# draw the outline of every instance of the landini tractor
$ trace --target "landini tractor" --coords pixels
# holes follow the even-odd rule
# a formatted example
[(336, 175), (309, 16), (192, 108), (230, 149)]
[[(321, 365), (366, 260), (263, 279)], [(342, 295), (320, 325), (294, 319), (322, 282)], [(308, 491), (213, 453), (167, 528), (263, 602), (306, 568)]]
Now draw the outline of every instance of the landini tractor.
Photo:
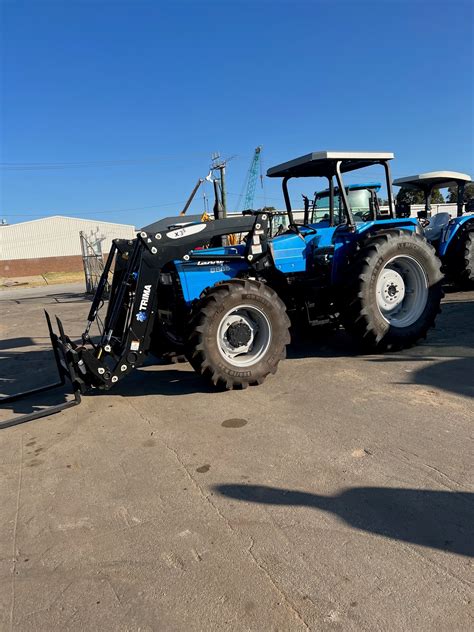
[[(465, 206), (463, 201), (465, 185), (471, 182), (471, 177), (465, 174), (448, 171), (439, 171), (401, 178), (394, 181), (394, 185), (423, 192), (425, 199), (425, 210), (421, 214), (420, 219), (424, 227), (425, 236), (434, 247), (443, 264), (443, 271), (450, 280), (462, 287), (471, 287), (474, 283), (474, 200), (470, 200)], [(448, 212), (440, 212), (431, 217), (431, 196), (434, 188), (442, 188), (452, 186), (457, 187), (457, 216), (452, 219)]]
[[(389, 164), (392, 153), (332, 152), (323, 151), (309, 154), (269, 169), (267, 176), (281, 179), (290, 226), (279, 235), (269, 239), (270, 213), (262, 211), (250, 211), (238, 216), (204, 222), (198, 217), (169, 217), (144, 227), (133, 241), (115, 240), (90, 310), (81, 343), (72, 342), (57, 318), (58, 334), (46, 316), (61, 382), (71, 381), (75, 399), (22, 417), (20, 421), (41, 417), (80, 402), (80, 395), (90, 389), (109, 389), (142, 364), (149, 351), (157, 355), (173, 347), (184, 350), (191, 365), (202, 377), (221, 389), (237, 389), (261, 384), (269, 374), (275, 373), (290, 340), (290, 317), (298, 324), (303, 317), (313, 325), (330, 317), (339, 319), (348, 331), (369, 351), (407, 348), (426, 336), (438, 313), (442, 294), (440, 263), (431, 245), (424, 238), (417, 219), (395, 219)], [(374, 210), (369, 214), (354, 213), (343, 180), (343, 174), (380, 164), (385, 172), (390, 211), (384, 217)], [(306, 212), (302, 222), (293, 217), (288, 182), (307, 177), (323, 177), (328, 184), (328, 207), (323, 217)], [(110, 270), (114, 271), (106, 314), (98, 337), (92, 336), (91, 327), (102, 322), (98, 316)], [(234, 246), (211, 247), (223, 236), (246, 233), (244, 242)], [(3, 425), (19, 423), (13, 419)]]

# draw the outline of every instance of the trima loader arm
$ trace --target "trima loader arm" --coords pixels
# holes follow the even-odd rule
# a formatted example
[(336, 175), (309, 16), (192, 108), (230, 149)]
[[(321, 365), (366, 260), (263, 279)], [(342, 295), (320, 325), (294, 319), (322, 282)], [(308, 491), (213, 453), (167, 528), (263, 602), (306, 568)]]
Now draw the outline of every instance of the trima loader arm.
[[(0, 403), (10, 403), (31, 395), (65, 385), (66, 378), (72, 383), (74, 399), (48, 408), (41, 408), (30, 414), (19, 416), (0, 422), (0, 429), (50, 415), (81, 402), (80, 394), (91, 388), (108, 389), (134, 368), (141, 365), (149, 348), (160, 298), (158, 289), (161, 270), (169, 263), (175, 260), (198, 260), (215, 259), (215, 255), (207, 255), (205, 251), (193, 252), (195, 248), (208, 244), (213, 238), (238, 233), (249, 233), (243, 254), (219, 254), (219, 259), (224, 261), (237, 258), (246, 260), (249, 267), (257, 270), (270, 265), (267, 239), (269, 223), (269, 214), (257, 212), (241, 216), (208, 222), (200, 222), (199, 217), (190, 217), (194, 222), (184, 224), (181, 217), (166, 218), (144, 228), (134, 240), (114, 240), (111, 250), (89, 312), (87, 325), (82, 337), (83, 344), (77, 345), (64, 333), (61, 321), (57, 319), (59, 335), (53, 331), (48, 313), (46, 317), (60, 380), (50, 385), (3, 398)], [(95, 345), (89, 335), (92, 324), (98, 319), (98, 313), (102, 304), (109, 274), (113, 267), (113, 281), (103, 330), (99, 342)]]
[[(149, 348), (160, 298), (159, 293), (160, 273), (167, 264), (175, 260), (198, 260), (215, 259), (216, 255), (207, 255), (205, 251), (192, 252), (195, 248), (207, 244), (215, 237), (237, 233), (249, 233), (243, 254), (219, 254), (219, 260), (245, 259), (250, 267), (259, 268), (268, 264), (267, 236), (269, 220), (268, 213), (257, 213), (226, 219), (186, 224), (176, 224), (177, 218), (168, 218), (147, 227), (139, 233), (134, 241), (115, 240), (90, 311), (87, 326), (83, 338), (83, 343), (91, 343), (91, 348), (84, 346), (78, 349), (86, 369), (83, 377), (85, 389), (89, 386), (107, 389), (142, 363)], [(114, 261), (114, 274), (104, 327), (99, 344), (92, 345), (89, 335), (90, 327), (96, 318), (109, 272)]]

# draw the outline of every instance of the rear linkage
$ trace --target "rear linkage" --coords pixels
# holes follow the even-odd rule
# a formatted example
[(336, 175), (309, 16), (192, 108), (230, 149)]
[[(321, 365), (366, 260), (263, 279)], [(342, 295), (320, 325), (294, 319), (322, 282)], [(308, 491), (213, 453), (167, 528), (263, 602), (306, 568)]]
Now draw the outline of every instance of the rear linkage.
[[(268, 238), (270, 213), (246, 212), (241, 216), (204, 222), (197, 216), (190, 217), (191, 223), (182, 223), (178, 217), (169, 217), (145, 227), (134, 240), (114, 240), (88, 315), (87, 324), (80, 345), (75, 344), (65, 333), (60, 319), (56, 317), (59, 335), (54, 332), (49, 314), (45, 313), (59, 376), (58, 382), (0, 399), (0, 404), (10, 403), (31, 395), (63, 386), (67, 380), (71, 382), (74, 398), (70, 401), (0, 422), (0, 429), (50, 415), (79, 404), (83, 393), (95, 388), (107, 390), (143, 363), (149, 348), (159, 302), (158, 289), (161, 269), (170, 262), (180, 259), (187, 261), (207, 261), (216, 259), (216, 255), (193, 250), (223, 236), (238, 233), (248, 233), (244, 253), (232, 252), (218, 255), (218, 261), (243, 260), (257, 272), (272, 266)], [(113, 278), (107, 312), (100, 340), (94, 344), (89, 335), (92, 324), (97, 320), (112, 267)]]

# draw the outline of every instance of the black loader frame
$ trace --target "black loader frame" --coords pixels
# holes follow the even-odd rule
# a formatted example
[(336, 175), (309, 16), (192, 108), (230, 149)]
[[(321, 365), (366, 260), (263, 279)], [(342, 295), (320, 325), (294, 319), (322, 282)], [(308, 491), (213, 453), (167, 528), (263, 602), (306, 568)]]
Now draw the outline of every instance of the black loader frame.
[[(0, 422), (0, 429), (50, 415), (80, 403), (82, 394), (93, 388), (107, 390), (143, 363), (149, 349), (160, 299), (159, 291), (160, 275), (164, 267), (170, 262), (181, 259), (185, 261), (208, 261), (217, 259), (215, 254), (207, 255), (205, 249), (195, 251), (199, 247), (211, 243), (220, 237), (237, 233), (248, 233), (244, 254), (218, 254), (219, 261), (245, 260), (250, 268), (258, 272), (272, 266), (271, 254), (268, 245), (270, 213), (250, 211), (236, 217), (202, 222), (200, 216), (193, 216), (183, 223), (180, 217), (165, 218), (142, 229), (134, 240), (114, 240), (88, 314), (87, 325), (82, 337), (82, 344), (75, 344), (65, 333), (60, 319), (56, 318), (59, 334), (54, 333), (49, 314), (45, 312), (53, 350), (59, 374), (59, 382), (0, 399), (0, 404), (7, 404), (28, 396), (63, 386), (68, 381), (72, 384), (74, 400)], [(100, 322), (98, 314), (103, 303), (109, 275), (113, 268), (113, 279), (107, 311), (99, 341), (94, 342), (89, 335), (94, 322)]]

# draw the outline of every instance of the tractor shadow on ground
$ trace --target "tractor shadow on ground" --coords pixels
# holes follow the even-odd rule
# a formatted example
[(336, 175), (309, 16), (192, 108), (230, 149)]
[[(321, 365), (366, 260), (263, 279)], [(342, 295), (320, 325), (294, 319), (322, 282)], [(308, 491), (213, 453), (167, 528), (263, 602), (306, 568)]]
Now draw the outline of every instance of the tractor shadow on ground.
[(244, 484), (222, 484), (214, 487), (215, 491), (228, 498), (248, 503), (295, 507), (307, 507), (332, 513), (348, 525), (358, 530), (397, 540), (470, 557), (474, 557), (474, 494), (467, 492), (438, 491), (417, 489), (366, 487), (349, 488), (334, 496), (324, 496), (308, 492), (270, 487)]
[(43, 295), (37, 294), (30, 296), (14, 297), (10, 296), (6, 298), (3, 298), (0, 292), (0, 303), (28, 304), (29, 305), (37, 303), (43, 305), (59, 304), (78, 303), (84, 303), (91, 302), (93, 297), (83, 292), (62, 292), (62, 293)]
[[(1, 398), (56, 382), (58, 378), (53, 351), (48, 349), (25, 351), (20, 350), (1, 352), (0, 357), (0, 422), (13, 415), (29, 414), (50, 406), (60, 404), (70, 397), (72, 390), (69, 383), (60, 388), (44, 393), (32, 395), (10, 403), (2, 404)], [(191, 369), (190, 364), (178, 365), (157, 365), (154, 358), (150, 357), (141, 368), (134, 371), (124, 380), (118, 384), (110, 391), (93, 390), (87, 393), (86, 397), (91, 399), (109, 395), (124, 397), (140, 397), (148, 395), (175, 396), (200, 393), (214, 393), (218, 392)], [(8, 349), (13, 349), (14, 339), (8, 341)]]
[(474, 398), (474, 356), (472, 357), (458, 358), (447, 360), (423, 367), (416, 371), (413, 376), (413, 382), (417, 384), (428, 386), (434, 386), (440, 389), (446, 390), (456, 394)]
[(474, 355), (463, 357), (440, 360), (436, 358), (420, 356), (416, 357), (406, 357), (376, 358), (367, 361), (383, 363), (392, 362), (423, 362), (425, 365), (411, 372), (410, 381), (404, 382), (393, 382), (398, 385), (409, 384), (432, 387), (466, 397), (474, 398)]
[(474, 300), (458, 300), (452, 301), (448, 300), (442, 304), (443, 309), (435, 329), (428, 335), (428, 339), (421, 344), (405, 351), (367, 358), (367, 362), (390, 363), (424, 363), (411, 373), (409, 384), (414, 384), (432, 387), (466, 397), (474, 397)]
[[(12, 338), (8, 339), (0, 340), (0, 351), (17, 349), (19, 348), (33, 346), (35, 344), (33, 339), (29, 337), (19, 337), (17, 338)], [(46, 337), (44, 338), (46, 341)], [(49, 340), (48, 336), (47, 340)]]
[[(431, 356), (438, 358), (443, 357), (464, 356), (465, 352), (460, 349), (473, 350), (471, 355), (474, 355), (474, 297), (466, 300), (445, 301), (442, 306), (442, 311), (437, 320), (435, 328), (429, 331), (427, 341), (421, 341), (416, 347), (400, 352), (389, 352), (377, 355), (371, 355), (370, 358), (382, 358), (387, 361), (396, 361), (400, 356), (404, 359), (423, 360)], [(287, 357), (291, 359), (313, 357), (352, 357), (368, 355), (342, 328), (332, 328), (325, 326), (316, 326), (309, 330), (292, 329), (292, 343), (288, 349)]]
[(360, 347), (341, 329), (333, 330), (315, 327), (309, 334), (294, 332), (292, 343), (288, 349), (287, 357), (291, 359), (304, 358), (322, 358), (337, 357), (360, 358), (369, 363), (398, 363), (423, 364), (410, 373), (410, 381), (405, 383), (434, 387), (463, 396), (474, 397), (474, 300), (447, 300), (443, 305), (443, 309), (435, 329), (429, 332), (427, 340), (412, 348), (397, 352), (389, 352), (378, 355), (368, 355), (361, 352)]
[[(143, 368), (130, 374), (128, 378), (119, 384), (111, 393), (125, 397), (138, 397), (150, 395), (178, 396), (183, 395), (213, 393), (223, 392), (210, 385), (194, 371), (188, 363), (182, 364), (179, 369), (174, 365), (158, 365), (150, 363)], [(96, 396), (107, 394), (105, 390), (96, 393)]]
[[(326, 328), (316, 330), (309, 335), (296, 335), (288, 349), (288, 360), (300, 358), (358, 357), (370, 363), (389, 363), (398, 362), (423, 363), (421, 367), (410, 374), (410, 383), (434, 387), (464, 396), (474, 396), (474, 300), (445, 302), (438, 327), (430, 335), (427, 342), (406, 351), (376, 356), (364, 356), (350, 337), (341, 329), (330, 331)], [(94, 391), (87, 396), (98, 397), (108, 394), (126, 397), (138, 397), (148, 395), (175, 396), (200, 393), (213, 393), (217, 391), (197, 375), (188, 364), (180, 365), (157, 366), (151, 355), (142, 368), (133, 372), (110, 391)], [(43, 347), (21, 350), (31, 342), (27, 337), (2, 340), (0, 360), (0, 389), (4, 396), (57, 381), (56, 368), (52, 349)], [(9, 410), (15, 413), (22, 414), (34, 412), (40, 406), (57, 403), (58, 393), (54, 392), (18, 401), (9, 405)], [(49, 344), (46, 336), (43, 344)]]
[(299, 331), (292, 328), (292, 341), (287, 350), (287, 359), (316, 358), (343, 357), (354, 357), (362, 355), (360, 348), (350, 336), (346, 334), (342, 328), (338, 329), (331, 329), (324, 326), (320, 327), (316, 326), (311, 330), (307, 330)]

